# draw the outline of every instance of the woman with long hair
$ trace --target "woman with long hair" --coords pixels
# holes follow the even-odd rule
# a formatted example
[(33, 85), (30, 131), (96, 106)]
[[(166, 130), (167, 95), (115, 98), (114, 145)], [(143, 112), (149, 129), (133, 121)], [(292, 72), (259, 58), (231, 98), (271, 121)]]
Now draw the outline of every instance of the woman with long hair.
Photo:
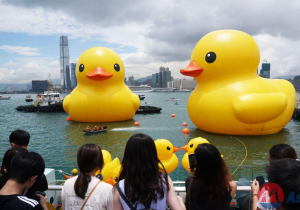
[(152, 138), (144, 134), (139, 133), (131, 136), (127, 142), (122, 162), (121, 172), (119, 178), (120, 181), (116, 184), (116, 188), (114, 191), (114, 206), (115, 210), (125, 210), (150, 208), (159, 210), (166, 209), (167, 203), (170, 205), (172, 210), (185, 210), (185, 207), (182, 198), (176, 196), (172, 181), (165, 170), (159, 168), (160, 161), (157, 156), (156, 148)]
[(113, 201), (112, 186), (99, 180), (95, 175), (98, 170), (103, 168), (104, 162), (102, 152), (99, 146), (94, 144), (85, 144), (78, 149), (77, 156), (77, 162), (80, 172), (79, 176), (76, 176), (67, 180), (63, 187), (61, 196), (63, 209), (70, 209), (77, 210), (81, 209), (109, 210), (113, 210)]
[(198, 209), (209, 210), (224, 210), (230, 208), (230, 202), (234, 196), (237, 188), (237, 184), (233, 181), (226, 164), (217, 148), (211, 144), (206, 143), (198, 145), (195, 151), (196, 167), (193, 173), (193, 176), (187, 178), (185, 183), (187, 195), (186, 198), (186, 206), (188, 210), (194, 210)]

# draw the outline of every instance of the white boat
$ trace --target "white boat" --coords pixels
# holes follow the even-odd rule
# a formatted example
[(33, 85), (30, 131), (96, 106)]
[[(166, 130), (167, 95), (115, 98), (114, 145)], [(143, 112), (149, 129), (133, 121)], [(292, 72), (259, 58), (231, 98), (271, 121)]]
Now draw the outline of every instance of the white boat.
[(12, 97), (7, 96), (9, 97), (5, 97), (1, 95), (0, 96), (0, 100), (8, 100)]
[(130, 91), (137, 92), (152, 92), (153, 90), (151, 86), (145, 85), (141, 85), (139, 86), (127, 86), (132, 90)]
[(59, 93), (54, 91), (44, 91), (44, 93), (42, 94), (38, 94), (37, 97), (35, 104), (35, 106), (47, 106), (53, 104), (62, 103), (63, 101), (63, 97), (61, 97)]
[(26, 102), (32, 102), (33, 100), (31, 97), (31, 95), (27, 95), (25, 99)]

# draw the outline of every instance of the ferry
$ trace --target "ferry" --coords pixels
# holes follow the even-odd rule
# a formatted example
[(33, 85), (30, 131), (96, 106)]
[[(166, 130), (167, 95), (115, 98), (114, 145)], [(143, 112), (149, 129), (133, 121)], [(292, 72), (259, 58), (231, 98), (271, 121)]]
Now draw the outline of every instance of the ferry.
[(9, 97), (5, 97), (1, 95), (0, 96), (0, 100), (8, 100), (12, 97), (7, 96)]
[(145, 85), (141, 85), (139, 86), (127, 86), (132, 90), (130, 91), (137, 92), (153, 92), (153, 90), (151, 86)]

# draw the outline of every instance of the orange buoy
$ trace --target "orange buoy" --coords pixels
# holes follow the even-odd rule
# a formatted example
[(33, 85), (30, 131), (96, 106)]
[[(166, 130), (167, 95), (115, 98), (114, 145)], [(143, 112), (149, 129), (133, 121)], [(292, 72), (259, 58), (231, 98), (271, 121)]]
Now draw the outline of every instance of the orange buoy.
[(171, 114), (171, 117), (174, 118), (175, 116), (175, 114)]
[(67, 117), (66, 120), (67, 122), (68, 120), (68, 122), (72, 120), (71, 117)]
[(134, 124), (134, 126), (139, 126), (139, 122), (136, 121)]
[(182, 125), (185, 126), (189, 125), (185, 122), (184, 121)]
[(189, 134), (189, 129), (188, 128), (184, 128), (183, 131), (184, 134)]

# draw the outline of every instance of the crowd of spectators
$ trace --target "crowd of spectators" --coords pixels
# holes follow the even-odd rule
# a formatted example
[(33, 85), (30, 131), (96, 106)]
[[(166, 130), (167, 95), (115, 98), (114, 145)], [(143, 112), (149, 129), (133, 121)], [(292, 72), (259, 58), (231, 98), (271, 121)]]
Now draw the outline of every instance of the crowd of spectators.
[[(122, 160), (119, 180), (115, 186), (102, 182), (95, 173), (103, 168), (104, 162), (101, 148), (94, 144), (86, 144), (81, 146), (77, 153), (77, 163), (80, 171), (79, 175), (68, 179), (63, 186), (61, 194), (62, 209), (79, 210), (83, 209), (108, 210), (125, 210), (148, 209), (163, 210), (167, 209), (178, 210), (226, 210), (230, 208), (230, 203), (237, 191), (237, 185), (219, 151), (214, 145), (206, 143), (198, 145), (195, 151), (195, 167), (185, 182), (186, 192), (185, 202), (181, 197), (176, 195), (172, 181), (157, 156), (157, 152), (153, 139), (147, 135), (140, 133), (131, 136), (127, 142)], [(22, 209), (31, 210), (40, 209), (47, 210), (46, 197), (41, 193), (49, 188), (44, 174), (45, 162), (39, 154), (27, 150), (30, 138), (29, 132), (21, 130), (14, 130), (9, 137), (10, 147), (4, 155), (0, 171), (0, 210), (7, 210)], [(269, 162), (266, 168), (268, 182), (279, 185), (283, 192), (283, 199), (277, 202), (281, 203), (276, 209), (281, 210), (300, 209), (300, 163), (296, 152), (293, 147), (286, 144), (279, 144), (272, 147), (269, 152)], [(259, 198), (259, 191), (269, 189), (263, 186), (259, 186), (259, 182), (255, 179), (252, 183), (252, 209), (266, 209), (263, 205), (265, 201)]]

